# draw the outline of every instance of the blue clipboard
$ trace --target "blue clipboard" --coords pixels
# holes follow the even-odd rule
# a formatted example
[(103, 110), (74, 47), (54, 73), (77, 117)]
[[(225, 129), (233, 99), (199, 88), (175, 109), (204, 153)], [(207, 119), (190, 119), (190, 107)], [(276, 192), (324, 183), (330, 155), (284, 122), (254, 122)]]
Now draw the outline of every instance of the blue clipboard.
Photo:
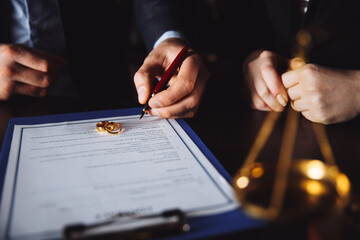
[[(224, 213), (206, 216), (189, 218), (188, 222), (190, 226), (190, 231), (176, 235), (169, 235), (160, 239), (170, 239), (174, 240), (181, 239), (197, 239), (214, 237), (266, 226), (265, 222), (248, 216), (240, 209), (236, 209)], [(141, 112), (142, 108), (129, 108), (127, 109), (110, 110), (89, 112), (76, 113), (52, 115), (32, 117), (16, 118), (10, 119), (7, 128), (0, 154), (0, 203), (2, 198), (5, 176), (14, 127), (14, 125), (25, 125), (62, 122), (65, 121), (72, 121), (96, 118), (106, 118), (131, 115), (137, 115)], [(185, 120), (180, 119), (176, 120), (179, 124), (210, 162), (225, 179), (231, 184), (233, 179), (231, 177), (226, 171), (216, 158), (186, 122)]]

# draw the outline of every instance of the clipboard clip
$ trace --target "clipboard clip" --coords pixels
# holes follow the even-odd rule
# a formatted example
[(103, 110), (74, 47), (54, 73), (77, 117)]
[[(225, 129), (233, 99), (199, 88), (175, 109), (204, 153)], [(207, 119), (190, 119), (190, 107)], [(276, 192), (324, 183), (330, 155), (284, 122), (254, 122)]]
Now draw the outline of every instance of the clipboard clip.
[(173, 210), (165, 211), (159, 214), (144, 215), (132, 214), (118, 214), (110, 219), (102, 222), (90, 224), (76, 224), (65, 226), (63, 233), (63, 240), (89, 240), (110, 239), (133, 240), (146, 239), (190, 231), (190, 227), (187, 223), (186, 215), (181, 210), (175, 209)]

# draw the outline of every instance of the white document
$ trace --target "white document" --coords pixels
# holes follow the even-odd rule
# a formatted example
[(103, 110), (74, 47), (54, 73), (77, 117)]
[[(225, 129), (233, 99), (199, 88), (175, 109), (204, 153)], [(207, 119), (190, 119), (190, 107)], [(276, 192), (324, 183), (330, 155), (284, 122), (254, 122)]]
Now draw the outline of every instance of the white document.
[(1, 202), (0, 215), (0, 239), (45, 239), (60, 238), (64, 226), (73, 223), (89, 223), (105, 220), (120, 212), (135, 212), (141, 214), (157, 213), (176, 208), (183, 210), (189, 216), (212, 214), (228, 211), (238, 206), (232, 187), (226, 181), (217, 171), (176, 121), (145, 116), (142, 120), (138, 120), (138, 116), (127, 116), (108, 119), (122, 125), (123, 133), (116, 135), (101, 133), (96, 130), (96, 123), (105, 119), (99, 119), (32, 125), (15, 125)]

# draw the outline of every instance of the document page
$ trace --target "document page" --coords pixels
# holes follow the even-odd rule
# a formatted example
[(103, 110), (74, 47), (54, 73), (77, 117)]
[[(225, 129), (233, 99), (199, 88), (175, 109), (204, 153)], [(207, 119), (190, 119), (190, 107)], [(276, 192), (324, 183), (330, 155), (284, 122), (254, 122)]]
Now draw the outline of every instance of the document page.
[(218, 213), (237, 208), (237, 203), (232, 188), (213, 166), (182, 128), (177, 121), (146, 116), (140, 120), (138, 116), (126, 116), (107, 119), (120, 124), (123, 128), (123, 133), (116, 135), (96, 131), (96, 123), (105, 119), (92, 119), (77, 121), (31, 125), (15, 125), (1, 202), (0, 215), (0, 231), (1, 239), (49, 239), (61, 237), (63, 226), (74, 223), (90, 223), (106, 220), (118, 213), (152, 214), (176, 208), (182, 210), (189, 216), (194, 216)]

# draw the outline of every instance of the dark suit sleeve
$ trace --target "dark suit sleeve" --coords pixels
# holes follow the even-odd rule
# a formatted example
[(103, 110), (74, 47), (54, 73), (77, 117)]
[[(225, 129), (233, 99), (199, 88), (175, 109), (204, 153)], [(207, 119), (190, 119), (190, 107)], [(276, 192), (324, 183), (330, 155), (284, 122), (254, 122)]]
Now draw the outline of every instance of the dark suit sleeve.
[(172, 0), (134, 0), (134, 9), (136, 21), (137, 25), (142, 37), (148, 51), (151, 51), (156, 40), (164, 33), (169, 30), (179, 30), (176, 26), (174, 18), (173, 10), (172, 5)]
[(10, 1), (2, 0), (0, 0), (0, 43), (10, 43), (10, 20), (9, 16), (10, 8)]

